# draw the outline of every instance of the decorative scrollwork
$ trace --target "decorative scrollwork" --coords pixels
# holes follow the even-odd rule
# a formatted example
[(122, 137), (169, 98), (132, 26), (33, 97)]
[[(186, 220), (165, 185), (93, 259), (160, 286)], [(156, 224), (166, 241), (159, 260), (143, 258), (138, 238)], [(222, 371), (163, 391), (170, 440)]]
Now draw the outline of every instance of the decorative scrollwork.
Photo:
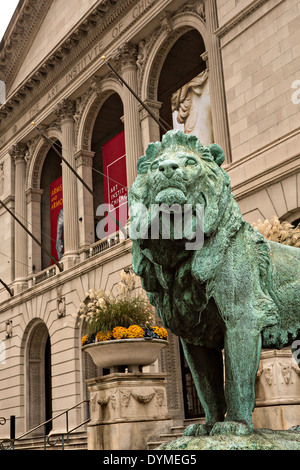
[(53, 447), (60, 441), (64, 442), (63, 441), (63, 437), (62, 436), (58, 436), (52, 443), (50, 440), (50, 438), (53, 436), (49, 435), (47, 438), (47, 442), (49, 446)]
[(14, 448), (14, 442), (10, 439), (4, 439), (4, 440), (0, 442), (0, 450), (13, 450)]

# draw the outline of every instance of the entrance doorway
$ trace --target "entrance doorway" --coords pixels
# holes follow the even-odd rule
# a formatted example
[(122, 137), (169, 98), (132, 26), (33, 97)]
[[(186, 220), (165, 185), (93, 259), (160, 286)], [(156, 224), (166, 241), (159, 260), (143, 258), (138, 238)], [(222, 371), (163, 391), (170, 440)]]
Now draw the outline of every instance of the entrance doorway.
[[(51, 368), (51, 343), (47, 328), (44, 322), (38, 320), (32, 327), (28, 335), (26, 359), (26, 365), (27, 419), (27, 429), (29, 430), (39, 425), (52, 417), (52, 391)], [(53, 427), (51, 422), (46, 425), (46, 432), (49, 433)], [(40, 428), (31, 435), (39, 435), (43, 433), (44, 429)]]

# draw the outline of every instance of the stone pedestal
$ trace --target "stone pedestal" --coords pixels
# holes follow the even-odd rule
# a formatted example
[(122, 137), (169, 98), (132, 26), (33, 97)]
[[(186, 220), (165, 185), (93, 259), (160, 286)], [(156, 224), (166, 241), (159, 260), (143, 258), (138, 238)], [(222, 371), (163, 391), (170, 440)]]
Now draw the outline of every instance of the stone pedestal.
[(171, 424), (171, 419), (168, 413), (166, 394), (166, 374), (130, 373), (115, 373), (87, 380), (90, 397), (90, 404), (91, 420), (88, 425), (88, 450), (145, 450), (149, 441), (156, 440), (159, 435), (169, 431)]
[(262, 351), (257, 376), (255, 388), (256, 402), (256, 407), (253, 414), (253, 421), (254, 427), (260, 428), (281, 429), (286, 430), (293, 426), (300, 424), (300, 370), (297, 363), (293, 358), (290, 347), (280, 350), (266, 350)]

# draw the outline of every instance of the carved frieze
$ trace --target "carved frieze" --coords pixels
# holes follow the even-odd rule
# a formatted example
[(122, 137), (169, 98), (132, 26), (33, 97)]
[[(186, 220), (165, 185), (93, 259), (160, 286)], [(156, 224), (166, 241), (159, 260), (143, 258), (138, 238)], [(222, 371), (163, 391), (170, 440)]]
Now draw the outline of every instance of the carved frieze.
[(145, 404), (149, 403), (154, 397), (156, 394), (155, 390), (154, 392), (151, 393), (146, 395), (138, 394), (131, 392), (131, 396), (137, 401), (140, 403)]
[(262, 352), (255, 385), (256, 401), (256, 406), (266, 406), (280, 404), (299, 403), (300, 381), (300, 369), (292, 357), (292, 352), (288, 349), (284, 349), (282, 350), (271, 350)]
[(1, 78), (7, 83), (8, 90), (17, 72), (19, 63), (22, 59), (29, 49), (35, 36), (33, 33), (34, 29), (38, 28), (42, 22), (47, 11), (51, 3), (51, 0), (41, 0), (37, 2), (34, 0), (25, 0), (21, 6), (18, 16), (9, 36), (4, 39), (4, 46), (1, 51), (0, 56), (0, 70)]

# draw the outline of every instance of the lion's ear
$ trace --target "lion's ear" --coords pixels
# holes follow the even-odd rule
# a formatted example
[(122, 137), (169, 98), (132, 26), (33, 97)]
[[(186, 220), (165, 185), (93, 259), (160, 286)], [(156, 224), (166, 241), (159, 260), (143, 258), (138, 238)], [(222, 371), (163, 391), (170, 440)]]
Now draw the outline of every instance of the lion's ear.
[(209, 146), (211, 154), (218, 166), (221, 166), (225, 159), (225, 156), (223, 151), (221, 147), (218, 145), (214, 143), (210, 145)]

